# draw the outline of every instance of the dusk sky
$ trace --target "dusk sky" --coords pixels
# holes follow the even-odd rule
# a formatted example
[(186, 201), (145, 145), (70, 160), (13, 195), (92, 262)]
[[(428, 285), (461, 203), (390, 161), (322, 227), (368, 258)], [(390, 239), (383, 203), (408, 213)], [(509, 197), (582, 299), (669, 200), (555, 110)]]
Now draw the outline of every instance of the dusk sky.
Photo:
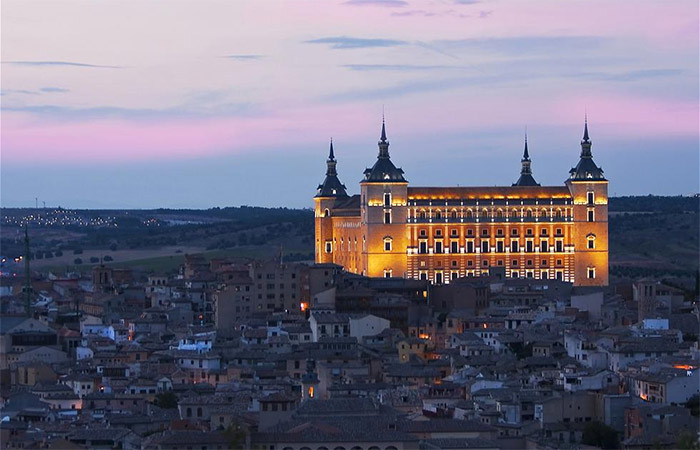
[(578, 160), (584, 115), (587, 111), (594, 158), (610, 181), (610, 195), (650, 194), (693, 194), (699, 191), (698, 1), (685, 1), (446, 1), (359, 0), (337, 1), (97, 1), (2, 1), (1, 206), (33, 206), (35, 201), (72, 208), (222, 207), (243, 205), (311, 207), (316, 186), (323, 180), (329, 140), (333, 138), (340, 180), (355, 194), (364, 169), (375, 162), (383, 109), (392, 159), (412, 185), (511, 185), (518, 177), (526, 129), (534, 177), (542, 184), (561, 185)]

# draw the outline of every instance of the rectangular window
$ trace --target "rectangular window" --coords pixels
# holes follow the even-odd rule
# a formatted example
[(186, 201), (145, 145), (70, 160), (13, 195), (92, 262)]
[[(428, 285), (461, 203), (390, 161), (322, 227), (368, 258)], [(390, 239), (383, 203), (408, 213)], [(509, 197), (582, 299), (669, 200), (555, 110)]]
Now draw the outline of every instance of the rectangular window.
[(511, 240), (511, 252), (518, 252), (519, 250), (519, 242), (516, 240)]
[(392, 241), (390, 240), (385, 240), (384, 243), (384, 250), (387, 251), (391, 251), (392, 249)]
[(595, 204), (594, 203), (594, 192), (588, 192), (587, 195), (587, 200), (589, 205)]
[(427, 242), (425, 241), (421, 241), (419, 244), (419, 254), (427, 254)]
[(594, 222), (595, 218), (594, 220), (595, 214), (594, 216), (594, 211), (591, 207), (587, 212), (587, 221), (590, 222)]
[(420, 278), (420, 280), (427, 280), (428, 278), (427, 273), (425, 271), (421, 271), (419, 276)]
[(385, 193), (384, 196), (384, 206), (389, 207), (391, 206), (391, 194), (389, 193)]
[(384, 214), (384, 224), (391, 224), (391, 212), (389, 211), (385, 211)]
[(526, 243), (526, 252), (531, 253), (529, 252), (533, 252), (533, 241), (531, 240), (527, 240)]
[(563, 241), (561, 240), (557, 240), (555, 244), (555, 251), (558, 252), (563, 252)]
[(442, 284), (443, 282), (443, 276), (442, 272), (436, 272), (435, 275), (435, 283), (438, 284)]
[(519, 272), (517, 271), (512, 271), (511, 273), (511, 277), (514, 278), (519, 278)]
[(546, 240), (542, 240), (540, 243), (540, 251), (543, 252), (548, 252), (548, 241)]
[(548, 279), (548, 272), (546, 271), (542, 271), (541, 274), (541, 279), (545, 280)]
[(328, 253), (332, 253), (332, 242), (330, 241), (326, 241), (325, 244), (325, 252)]
[(594, 249), (595, 247), (595, 240), (591, 238), (589, 238), (587, 242), (587, 248), (590, 249)]
[(467, 242), (467, 253), (474, 253), (474, 242), (470, 240), (470, 241)]
[(595, 268), (589, 267), (587, 270), (587, 278), (590, 279), (595, 279)]
[(452, 241), (451, 244), (450, 252), (453, 254), (459, 253), (459, 246), (458, 241)]
[(563, 271), (559, 270), (557, 270), (556, 273), (556, 279), (560, 281), (563, 281)]
[(490, 246), (488, 241), (482, 241), (482, 247), (481, 249), (482, 253), (488, 253), (489, 251)]
[(495, 250), (499, 253), (503, 253), (504, 251), (504, 243), (502, 240), (498, 240), (496, 244), (497, 249)]
[(443, 253), (443, 243), (440, 241), (436, 241), (435, 244), (435, 253), (439, 254)]
[(392, 276), (392, 270), (385, 270), (384, 273), (384, 277), (387, 278), (391, 278)]

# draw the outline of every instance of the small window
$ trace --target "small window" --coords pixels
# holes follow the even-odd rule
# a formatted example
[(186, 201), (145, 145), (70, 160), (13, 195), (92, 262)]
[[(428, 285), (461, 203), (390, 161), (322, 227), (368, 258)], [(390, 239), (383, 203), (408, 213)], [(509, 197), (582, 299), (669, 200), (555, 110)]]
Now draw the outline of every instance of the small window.
[(328, 253), (332, 253), (332, 242), (330, 241), (326, 241), (325, 244), (325, 252)]
[(385, 211), (384, 216), (384, 223), (387, 224), (391, 224), (391, 212), (389, 211)]
[(512, 267), (517, 267), (518, 265), (518, 260), (514, 259), (513, 261), (512, 259)]
[(384, 277), (387, 278), (391, 278), (392, 276), (392, 270), (390, 269), (386, 270), (384, 270)]
[(386, 252), (392, 251), (392, 242), (391, 238), (386, 238), (384, 241), (384, 251), (388, 251)]
[(587, 237), (587, 248), (590, 249), (595, 249), (595, 236), (591, 235)]
[(589, 267), (587, 270), (587, 278), (590, 279), (594, 279), (596, 278), (595, 273), (595, 268), (593, 267)]
[(518, 230), (514, 228), (514, 229), (511, 230), (511, 235), (513, 236), (517, 236), (518, 234)]
[(594, 203), (594, 192), (589, 191), (587, 194), (587, 201), (589, 205), (595, 204)]
[(483, 241), (482, 244), (482, 253), (488, 253), (490, 248), (489, 243), (488, 241)]
[(391, 194), (389, 193), (385, 193), (384, 196), (384, 206), (386, 207), (390, 207), (391, 205)]
[(427, 233), (425, 229), (421, 229), (419, 232), (419, 235), (423, 237), (424, 237), (428, 234)]
[(587, 221), (589, 222), (593, 222), (595, 221), (595, 217), (594, 210), (591, 208), (589, 208), (587, 212)]

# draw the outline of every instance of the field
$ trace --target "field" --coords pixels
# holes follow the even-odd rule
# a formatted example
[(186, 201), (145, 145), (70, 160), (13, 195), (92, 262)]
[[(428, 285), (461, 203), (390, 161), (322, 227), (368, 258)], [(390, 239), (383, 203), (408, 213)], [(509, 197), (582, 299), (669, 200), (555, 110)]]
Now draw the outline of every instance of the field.
[[(241, 207), (204, 210), (69, 211), (70, 217), (81, 217), (85, 221), (113, 223), (112, 227), (47, 226), (41, 223), (30, 226), (31, 252), (35, 254), (31, 267), (42, 272), (85, 271), (108, 255), (112, 260), (104, 263), (117, 267), (131, 267), (142, 276), (156, 272), (174, 273), (183, 262), (185, 253), (201, 253), (208, 257), (236, 257), (262, 259), (278, 258), (281, 251), (286, 261), (313, 260), (313, 211), (296, 209)], [(694, 286), (700, 251), (698, 233), (700, 228), (697, 197), (663, 197), (611, 197), (609, 220), (610, 242), (610, 266), (613, 279), (651, 276), (672, 279), (677, 284), (690, 288)], [(24, 253), (23, 232), (16, 224), (6, 224), (0, 230), (2, 242), (2, 255), (11, 259)], [(28, 212), (37, 215), (37, 210), (3, 210), (3, 215), (17, 218)], [(23, 269), (21, 263), (9, 268), (20, 273)]]

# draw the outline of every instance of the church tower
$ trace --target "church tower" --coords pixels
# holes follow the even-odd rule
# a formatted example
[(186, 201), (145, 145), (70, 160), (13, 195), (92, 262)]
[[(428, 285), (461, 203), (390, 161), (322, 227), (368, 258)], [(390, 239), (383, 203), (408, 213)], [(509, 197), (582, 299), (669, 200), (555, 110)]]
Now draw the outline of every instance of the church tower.
[(389, 141), (387, 140), (385, 123), (382, 119), (381, 135), (378, 143), (379, 151), (376, 163), (364, 172), (365, 178), (360, 182), (361, 198), (360, 202), (361, 212), (361, 223), (363, 238), (363, 247), (362, 251), (363, 265), (366, 269), (365, 275), (372, 277), (405, 277), (407, 269), (406, 252), (408, 244), (407, 225), (407, 211), (408, 183), (403, 175), (403, 170), (394, 165), (389, 156)]
[(586, 117), (583, 138), (581, 142), (581, 151), (579, 163), (570, 170), (570, 176), (566, 183), (573, 198), (573, 241), (575, 254), (574, 285), (579, 286), (604, 286), (609, 284), (608, 251), (608, 180), (604, 177), (602, 168), (598, 167), (593, 160), (587, 122)]
[(333, 227), (331, 213), (335, 204), (337, 199), (347, 199), (348, 197), (345, 186), (339, 180), (336, 167), (337, 163), (334, 154), (333, 143), (331, 139), (325, 180), (318, 186), (316, 196), (314, 197), (315, 209), (315, 263), (333, 263), (333, 252), (335, 251), (333, 239)]
[(520, 178), (512, 186), (539, 186), (539, 183), (537, 183), (532, 175), (531, 166), (531, 161), (529, 156), (527, 136), (526, 134), (525, 139), (523, 158), (521, 160), (521, 173)]

